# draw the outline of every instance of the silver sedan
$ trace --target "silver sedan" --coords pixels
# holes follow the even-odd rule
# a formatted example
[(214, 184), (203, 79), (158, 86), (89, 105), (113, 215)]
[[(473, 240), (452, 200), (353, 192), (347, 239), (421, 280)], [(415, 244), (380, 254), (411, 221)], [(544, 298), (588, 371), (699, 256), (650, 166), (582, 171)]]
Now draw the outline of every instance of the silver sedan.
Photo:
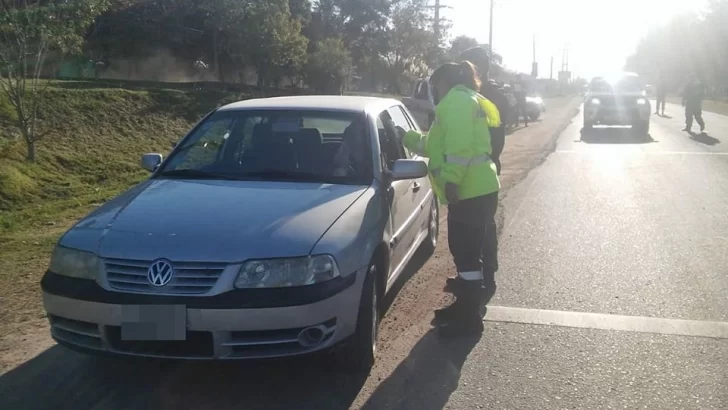
[(309, 96), (250, 100), (227, 105), (205, 116), (164, 160), (160, 154), (144, 154), (141, 166), (152, 172), (151, 177), (92, 212), (60, 238), (41, 284), (53, 338), (62, 345), (90, 353), (188, 359), (249, 359), (300, 355), (331, 349), (346, 367), (361, 369), (373, 365), (382, 300), (419, 247), (432, 253), (438, 237), (438, 205), (427, 176), (427, 161), (404, 149), (396, 129), (418, 129), (408, 110), (396, 100), (365, 97)]

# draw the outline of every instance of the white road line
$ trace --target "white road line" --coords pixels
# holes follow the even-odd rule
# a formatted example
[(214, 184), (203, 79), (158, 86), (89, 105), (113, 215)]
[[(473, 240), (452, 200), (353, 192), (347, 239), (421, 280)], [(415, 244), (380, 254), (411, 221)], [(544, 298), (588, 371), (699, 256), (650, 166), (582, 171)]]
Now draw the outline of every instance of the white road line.
[[(679, 151), (625, 151), (625, 153), (629, 153), (651, 155), (688, 155), (711, 156), (728, 156), (728, 152), (709, 152)], [(601, 155), (602, 152), (591, 151), (569, 150), (556, 150), (555, 153), (560, 154), (582, 154), (587, 155), (591, 154), (596, 155)]]
[(728, 322), (701, 321), (644, 317), (603, 314), (582, 312), (559, 311), (493, 306), (488, 306), (484, 321), (558, 326), (565, 327), (623, 331), (711, 338), (728, 339)]

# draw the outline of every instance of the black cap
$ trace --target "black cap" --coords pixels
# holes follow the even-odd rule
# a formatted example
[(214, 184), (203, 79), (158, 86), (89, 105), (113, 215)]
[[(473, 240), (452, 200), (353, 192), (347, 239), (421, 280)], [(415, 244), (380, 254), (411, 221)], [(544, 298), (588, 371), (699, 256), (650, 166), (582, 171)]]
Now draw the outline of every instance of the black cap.
[(473, 47), (462, 52), (460, 56), (460, 59), (469, 61), (473, 64), (480, 70), (484, 70), (487, 72), (490, 62), (490, 52), (486, 48), (478, 46), (479, 47)]

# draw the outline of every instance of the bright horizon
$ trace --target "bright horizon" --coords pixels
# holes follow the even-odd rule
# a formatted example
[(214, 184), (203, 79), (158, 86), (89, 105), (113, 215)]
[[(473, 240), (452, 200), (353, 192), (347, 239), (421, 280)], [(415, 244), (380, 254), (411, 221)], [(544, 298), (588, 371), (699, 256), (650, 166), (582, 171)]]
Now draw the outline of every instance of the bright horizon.
[[(600, 74), (622, 70), (627, 58), (635, 49), (640, 39), (650, 30), (664, 24), (676, 16), (690, 12), (700, 13), (707, 4), (707, 0), (696, 0), (689, 2), (679, 0), (495, 0), (493, 40), (495, 52), (502, 55), (507, 68), (526, 73), (531, 72), (533, 35), (536, 34), (536, 60), (539, 65), (539, 77), (548, 79), (552, 55), (554, 79), (561, 68), (563, 47), (569, 42), (569, 68), (575, 76), (589, 78)], [(481, 43), (488, 43), (488, 32), (489, 0), (441, 0), (441, 4), (453, 7), (442, 11), (443, 16), (452, 22), (451, 36), (465, 35), (474, 37)]]

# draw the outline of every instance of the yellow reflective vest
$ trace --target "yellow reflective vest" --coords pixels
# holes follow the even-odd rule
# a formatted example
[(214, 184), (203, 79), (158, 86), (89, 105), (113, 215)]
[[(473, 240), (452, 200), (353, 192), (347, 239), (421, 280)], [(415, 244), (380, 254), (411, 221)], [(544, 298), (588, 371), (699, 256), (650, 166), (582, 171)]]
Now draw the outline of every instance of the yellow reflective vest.
[(496, 106), (480, 94), (464, 86), (457, 86), (452, 88), (435, 108), (435, 119), (428, 134), (423, 134), (416, 131), (410, 131), (405, 134), (403, 143), (410, 150), (429, 159), (429, 175), (434, 189), (441, 204), (447, 204), (444, 192), (445, 183), (453, 183), (458, 186), (458, 193), (461, 200), (473, 198), (497, 192), (500, 188), (496, 167), (490, 157), (492, 150), (489, 128), (500, 126), (501, 122)]

